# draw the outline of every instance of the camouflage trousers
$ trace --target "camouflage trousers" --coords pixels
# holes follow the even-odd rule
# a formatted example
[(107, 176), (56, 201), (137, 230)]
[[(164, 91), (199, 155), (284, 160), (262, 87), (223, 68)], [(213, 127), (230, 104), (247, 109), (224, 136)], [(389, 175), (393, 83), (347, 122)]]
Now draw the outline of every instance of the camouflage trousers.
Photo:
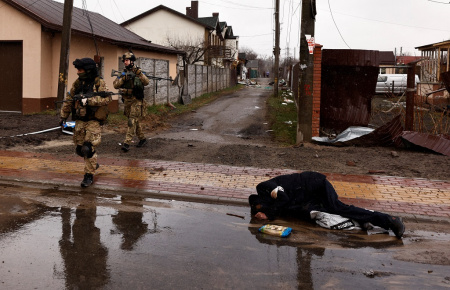
[(138, 140), (146, 139), (142, 129), (141, 122), (142, 118), (146, 116), (146, 108), (147, 108), (145, 100), (139, 100), (133, 97), (129, 99), (125, 99), (124, 106), (124, 113), (128, 120), (128, 127), (126, 135), (124, 142), (125, 143), (130, 145), (134, 136), (137, 136)]
[(83, 146), (84, 142), (88, 142), (92, 144), (92, 149), (93, 155), (89, 158), (84, 156), (84, 161), (85, 165), (84, 169), (84, 173), (95, 174), (97, 163), (97, 154), (95, 148), (100, 145), (101, 141), (101, 127), (98, 121), (94, 120), (89, 121), (85, 121), (77, 120), (75, 124), (73, 139), (75, 146)]

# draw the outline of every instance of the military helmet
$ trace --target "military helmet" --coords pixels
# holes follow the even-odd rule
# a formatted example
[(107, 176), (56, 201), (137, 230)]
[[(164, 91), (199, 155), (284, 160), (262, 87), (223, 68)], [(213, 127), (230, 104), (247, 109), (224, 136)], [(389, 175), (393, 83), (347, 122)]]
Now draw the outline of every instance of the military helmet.
[(127, 52), (123, 55), (122, 60), (124, 63), (125, 59), (129, 59), (134, 62), (136, 59), (135, 55), (130, 51), (131, 52)]
[(84, 58), (80, 59), (76, 59), (73, 63), (74, 67), (78, 69), (84, 69), (85, 71), (89, 71), (97, 68), (96, 63), (93, 59), (89, 58)]

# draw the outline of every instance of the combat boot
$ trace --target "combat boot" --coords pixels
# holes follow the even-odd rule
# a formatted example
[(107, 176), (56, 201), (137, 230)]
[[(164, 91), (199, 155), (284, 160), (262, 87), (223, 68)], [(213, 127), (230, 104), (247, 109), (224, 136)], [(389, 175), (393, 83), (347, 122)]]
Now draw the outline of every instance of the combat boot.
[(141, 139), (138, 144), (137, 147), (143, 147), (146, 143), (147, 145), (147, 141), (148, 142), (146, 138), (142, 139)]
[(129, 144), (125, 143), (124, 143), (121, 148), (122, 151), (124, 152), (128, 152), (129, 150)]
[(86, 173), (84, 176), (84, 178), (81, 184), (81, 187), (86, 187), (90, 186), (93, 182), (93, 174)]

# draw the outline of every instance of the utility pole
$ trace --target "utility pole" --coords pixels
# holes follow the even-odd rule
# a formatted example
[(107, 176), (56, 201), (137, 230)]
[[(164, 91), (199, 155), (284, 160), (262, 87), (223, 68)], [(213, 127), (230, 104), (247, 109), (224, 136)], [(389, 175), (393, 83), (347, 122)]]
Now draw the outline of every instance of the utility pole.
[(279, 7), (280, 5), (279, 0), (276, 0), (275, 11), (275, 41), (274, 54), (275, 58), (274, 69), (274, 93), (275, 97), (278, 97), (278, 89), (279, 69), (279, 60), (280, 50), (279, 46), (280, 40), (280, 33), (279, 12)]
[(65, 0), (64, 2), (63, 23), (61, 39), (60, 63), (59, 70), (58, 85), (57, 100), (61, 102), (64, 98), (64, 95), (67, 83), (70, 47), (71, 35), (72, 12), (73, 10), (73, 0)]
[(309, 52), (309, 49), (306, 35), (314, 38), (316, 7), (316, 0), (312, 0), (310, 1), (302, 1), (301, 33), (300, 38), (300, 66), (298, 92), (297, 109), (297, 129), (296, 142), (297, 144), (305, 141), (311, 141), (312, 137), (312, 122), (313, 100), (313, 65), (314, 61), (313, 54)]

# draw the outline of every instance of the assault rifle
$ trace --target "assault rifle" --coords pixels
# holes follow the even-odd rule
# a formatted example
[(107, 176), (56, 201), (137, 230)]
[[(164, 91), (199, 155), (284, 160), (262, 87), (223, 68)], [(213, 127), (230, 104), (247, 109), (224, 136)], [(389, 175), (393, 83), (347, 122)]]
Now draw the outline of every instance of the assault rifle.
[[(158, 77), (150, 75), (146, 72), (141, 70), (141, 74), (142, 73), (148, 78), (156, 81), (155, 86), (156, 94), (157, 92), (158, 81), (163, 80), (168, 80), (166, 81), (174, 82), (174, 81), (171, 77), (169, 78)], [(122, 74), (122, 72), (112, 69), (111, 76), (112, 77), (117, 76), (115, 77), (120, 77)], [(134, 72), (128, 71), (126, 73), (125, 71), (125, 76), (130, 79), (135, 77), (136, 75)]]
[[(114, 95), (120, 95), (120, 93), (115, 93), (108, 91), (102, 91), (100, 92), (84, 93), (77, 94), (72, 97), (72, 101), (77, 102), (75, 101), (80, 101), (83, 99), (87, 99), (91, 98), (95, 96), (99, 96), (103, 98)], [(61, 103), (68, 102), (68, 100), (65, 100), (61, 101), (55, 101), (55, 102), (56, 107), (58, 103)]]

